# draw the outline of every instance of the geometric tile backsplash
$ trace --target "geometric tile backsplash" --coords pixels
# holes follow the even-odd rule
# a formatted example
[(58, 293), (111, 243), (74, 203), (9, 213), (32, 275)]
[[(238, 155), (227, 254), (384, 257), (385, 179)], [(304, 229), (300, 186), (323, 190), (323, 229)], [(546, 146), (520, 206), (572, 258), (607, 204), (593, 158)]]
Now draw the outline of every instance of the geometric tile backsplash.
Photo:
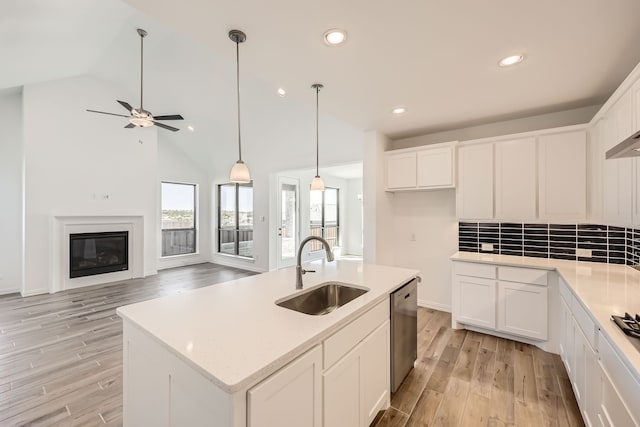
[[(459, 222), (459, 251), (476, 252), (584, 261), (633, 265), (640, 265), (640, 230), (635, 229), (593, 224), (544, 224), (510, 223)], [(578, 257), (575, 249), (591, 249), (592, 258)], [(487, 245), (493, 245), (491, 251)]]

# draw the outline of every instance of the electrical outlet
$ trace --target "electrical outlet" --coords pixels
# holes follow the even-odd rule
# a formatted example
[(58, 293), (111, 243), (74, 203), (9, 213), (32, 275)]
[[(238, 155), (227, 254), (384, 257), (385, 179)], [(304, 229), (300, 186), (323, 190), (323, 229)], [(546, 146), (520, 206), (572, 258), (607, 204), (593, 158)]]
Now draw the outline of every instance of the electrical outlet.
[(576, 256), (584, 258), (591, 258), (592, 256), (592, 250), (590, 249), (576, 249)]
[(484, 251), (493, 251), (494, 249), (494, 245), (492, 244), (486, 243), (482, 243), (481, 246), (481, 250)]
[(416, 235), (415, 233), (411, 233), (410, 237), (410, 241), (415, 242), (416, 240)]

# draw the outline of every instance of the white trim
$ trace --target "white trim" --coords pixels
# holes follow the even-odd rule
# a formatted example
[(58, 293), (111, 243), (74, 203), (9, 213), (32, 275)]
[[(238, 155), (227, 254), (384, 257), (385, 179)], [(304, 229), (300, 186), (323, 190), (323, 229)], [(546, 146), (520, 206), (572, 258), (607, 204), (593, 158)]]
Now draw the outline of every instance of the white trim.
[(20, 293), (22, 297), (26, 297), (31, 296), (45, 294), (50, 293), (49, 289), (43, 288), (39, 288), (41, 289), (37, 289), (26, 291), (21, 291)]
[[(126, 280), (156, 274), (154, 270), (146, 272), (144, 268), (144, 215), (117, 216), (69, 216), (57, 215), (52, 217), (51, 224), (51, 241), (50, 254), (51, 276), (48, 291), (54, 293), (62, 290)], [(128, 270), (70, 279), (69, 274), (69, 235), (73, 233), (101, 231), (121, 231), (122, 229), (129, 232)]]
[(263, 273), (268, 270), (252, 265), (254, 261), (250, 259), (250, 262), (237, 262), (247, 260), (246, 258), (242, 258), (237, 256), (228, 255), (224, 255), (216, 253), (212, 258), (212, 263), (246, 270), (258, 273)]
[(582, 130), (587, 130), (590, 124), (586, 123), (584, 124), (573, 125), (524, 132), (512, 134), (508, 134), (477, 139), (460, 141), (457, 146), (459, 147), (468, 145), (490, 143), (506, 140), (521, 139), (519, 138), (533, 137), (550, 134), (554, 134), (570, 132)]
[(419, 299), (418, 302), (418, 306), (446, 312), (451, 313), (452, 310), (450, 305)]

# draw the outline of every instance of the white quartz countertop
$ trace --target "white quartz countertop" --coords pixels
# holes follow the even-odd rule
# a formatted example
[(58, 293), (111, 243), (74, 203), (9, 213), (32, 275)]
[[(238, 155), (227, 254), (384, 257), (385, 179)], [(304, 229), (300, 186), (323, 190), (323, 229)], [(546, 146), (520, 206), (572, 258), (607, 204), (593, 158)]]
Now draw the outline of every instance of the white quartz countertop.
[(622, 265), (537, 258), (477, 253), (458, 252), (452, 256), (450, 260), (553, 270), (557, 270), (579, 301), (591, 314), (596, 323), (603, 333), (613, 343), (622, 359), (640, 382), (640, 340), (628, 337), (619, 329), (611, 319), (611, 314), (622, 315), (627, 311), (631, 314), (640, 313), (640, 272), (630, 267)]
[[(226, 392), (233, 393), (253, 384), (278, 369), (366, 311), (419, 273), (417, 270), (366, 264), (355, 261), (340, 260), (333, 262), (314, 262), (309, 265), (318, 272), (304, 275), (304, 289), (295, 291), (295, 267), (239, 279), (119, 308), (117, 312), (126, 322), (130, 322), (151, 336)], [(369, 292), (328, 314), (320, 316), (307, 315), (277, 306), (275, 301), (309, 288), (326, 281), (338, 281), (368, 288)]]

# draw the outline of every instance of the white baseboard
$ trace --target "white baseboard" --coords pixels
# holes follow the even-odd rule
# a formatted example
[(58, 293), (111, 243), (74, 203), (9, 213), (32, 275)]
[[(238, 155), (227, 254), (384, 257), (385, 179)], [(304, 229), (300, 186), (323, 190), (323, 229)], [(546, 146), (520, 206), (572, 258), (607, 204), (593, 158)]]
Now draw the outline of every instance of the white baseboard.
[(449, 312), (450, 314), (451, 310), (451, 306), (431, 301), (423, 300), (418, 300), (418, 306), (434, 309), (440, 311)]
[[(148, 270), (150, 271), (145, 271), (143, 277), (147, 277), (152, 276), (158, 274), (158, 271), (156, 270)], [(137, 277), (133, 277), (134, 280)]]
[(25, 291), (20, 291), (21, 296), (24, 297), (45, 294), (49, 293), (49, 289), (47, 288), (42, 288), (33, 290)]
[(255, 266), (252, 262), (244, 262), (241, 260), (237, 260), (233, 257), (221, 256), (214, 256), (211, 262), (215, 264), (224, 265), (224, 266), (233, 267), (254, 272), (259, 273), (263, 273), (268, 271), (260, 267)]
[(0, 295), (7, 295), (12, 294), (19, 293), (21, 292), (17, 289), (13, 289), (15, 290), (6, 290), (0, 291)]

